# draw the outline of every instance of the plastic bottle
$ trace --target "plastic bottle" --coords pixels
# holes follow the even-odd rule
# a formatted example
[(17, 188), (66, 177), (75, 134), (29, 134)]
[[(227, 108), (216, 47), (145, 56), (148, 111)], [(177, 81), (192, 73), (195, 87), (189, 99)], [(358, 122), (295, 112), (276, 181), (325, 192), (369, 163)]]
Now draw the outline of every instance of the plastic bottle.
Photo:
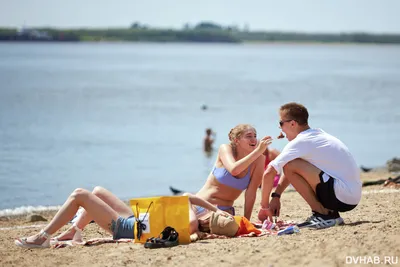
[(279, 236), (280, 235), (291, 234), (300, 232), (300, 229), (295, 225), (291, 225), (293, 226), (288, 226), (288, 227), (284, 229), (279, 231), (277, 235)]

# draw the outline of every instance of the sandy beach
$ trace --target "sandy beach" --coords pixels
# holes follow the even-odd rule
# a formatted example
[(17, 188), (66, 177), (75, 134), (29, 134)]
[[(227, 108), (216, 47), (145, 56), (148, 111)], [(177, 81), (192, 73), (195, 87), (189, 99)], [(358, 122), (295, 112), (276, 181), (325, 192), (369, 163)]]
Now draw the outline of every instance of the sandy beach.
[[(12, 217), (0, 217), (0, 266), (145, 266), (151, 265), (158, 266), (343, 266), (347, 265), (358, 266), (370, 266), (374, 265), (370, 260), (378, 261), (382, 264), (385, 259), (395, 261), (399, 267), (400, 247), (400, 237), (398, 220), (400, 216), (400, 208), (398, 201), (400, 190), (376, 185), (363, 188), (363, 196), (360, 204), (355, 210), (341, 214), (345, 221), (345, 225), (322, 230), (301, 229), (300, 233), (289, 235), (203, 240), (187, 245), (181, 245), (176, 247), (151, 250), (146, 249), (141, 245), (132, 243), (108, 244), (102, 244), (95, 246), (78, 246), (59, 249), (21, 249), (13, 244), (16, 237), (27, 236), (35, 233), (41, 228), (33, 226), (47, 222), (26, 222), (26, 216)], [(286, 220), (302, 221), (310, 215), (310, 210), (298, 193), (292, 191), (285, 193), (282, 197), (281, 219)], [(110, 236), (94, 224), (90, 224), (84, 231), (85, 239)], [(385, 171), (375, 171), (362, 174), (362, 181), (384, 179), (395, 176)], [(243, 195), (235, 204), (239, 214), (243, 213)], [(256, 220), (256, 212), (260, 198), (259, 193), (253, 213), (253, 219)], [(50, 220), (54, 214), (53, 212), (41, 213), (46, 219)]]

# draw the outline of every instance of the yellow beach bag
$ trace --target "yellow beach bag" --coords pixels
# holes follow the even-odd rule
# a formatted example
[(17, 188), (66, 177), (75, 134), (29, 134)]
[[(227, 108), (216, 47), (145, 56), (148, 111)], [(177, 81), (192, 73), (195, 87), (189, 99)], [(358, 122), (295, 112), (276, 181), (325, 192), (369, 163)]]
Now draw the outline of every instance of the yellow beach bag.
[(162, 231), (168, 226), (173, 228), (179, 233), (179, 243), (181, 244), (190, 243), (189, 222), (189, 203), (188, 196), (159, 196), (161, 197), (135, 198), (130, 200), (130, 205), (136, 219), (134, 231), (135, 242), (141, 243), (145, 243), (148, 238), (159, 236)]

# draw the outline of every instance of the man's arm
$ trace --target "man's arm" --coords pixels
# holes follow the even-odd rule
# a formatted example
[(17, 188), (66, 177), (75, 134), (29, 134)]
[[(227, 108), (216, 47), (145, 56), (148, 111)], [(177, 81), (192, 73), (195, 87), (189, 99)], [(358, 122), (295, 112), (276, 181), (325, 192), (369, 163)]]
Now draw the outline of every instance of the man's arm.
[[(283, 172), (283, 167), (289, 162), (295, 159), (300, 157), (308, 151), (304, 147), (305, 143), (298, 140), (293, 140), (286, 145), (281, 154), (278, 155), (277, 158), (270, 162), (264, 174), (263, 178), (262, 195), (261, 208), (259, 212), (259, 219), (262, 220), (267, 218), (267, 213), (269, 217), (273, 215), (279, 216), (280, 208), (280, 196), (289, 184), (288, 180), (285, 176)], [(269, 201), (269, 200), (273, 186), (274, 177), (279, 173), (281, 176), (279, 183), (274, 193), (278, 194)]]
[(283, 173), (280, 177), (279, 183), (278, 184), (274, 192), (279, 194), (280, 195), (282, 194), (289, 185), (290, 183), (289, 181)]
[(271, 198), (270, 202), (269, 203), (269, 210), (273, 216), (280, 216), (280, 207), (281, 209), (280, 197), (281, 195), (289, 184), (289, 180), (286, 178), (284, 174), (283, 173), (280, 177), (279, 183), (274, 192), (275, 196)]
[(281, 176), (279, 184), (275, 192), (281, 194), (289, 184), (288, 180), (284, 177), (283, 168), (287, 163), (295, 159), (300, 157), (308, 151), (305, 147), (305, 143), (297, 140), (293, 140), (288, 143), (280, 154), (272, 161), (270, 163), (264, 173), (262, 187), (262, 199), (261, 204), (262, 208), (269, 208), (269, 199), (273, 186), (274, 177), (278, 174), (282, 175)]

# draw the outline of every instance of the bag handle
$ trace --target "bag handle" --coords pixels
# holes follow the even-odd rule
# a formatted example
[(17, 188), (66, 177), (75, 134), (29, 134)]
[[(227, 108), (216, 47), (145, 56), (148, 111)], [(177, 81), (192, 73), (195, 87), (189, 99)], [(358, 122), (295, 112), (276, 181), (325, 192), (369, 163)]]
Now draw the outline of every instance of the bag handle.
[(145, 214), (142, 220), (139, 219), (139, 212), (138, 203), (136, 203), (136, 211), (137, 215), (136, 219), (137, 235), (139, 241), (142, 235), (142, 231), (145, 230), (146, 230), (146, 226), (143, 222), (148, 214), (148, 212), (153, 203), (153, 200), (149, 205)]

